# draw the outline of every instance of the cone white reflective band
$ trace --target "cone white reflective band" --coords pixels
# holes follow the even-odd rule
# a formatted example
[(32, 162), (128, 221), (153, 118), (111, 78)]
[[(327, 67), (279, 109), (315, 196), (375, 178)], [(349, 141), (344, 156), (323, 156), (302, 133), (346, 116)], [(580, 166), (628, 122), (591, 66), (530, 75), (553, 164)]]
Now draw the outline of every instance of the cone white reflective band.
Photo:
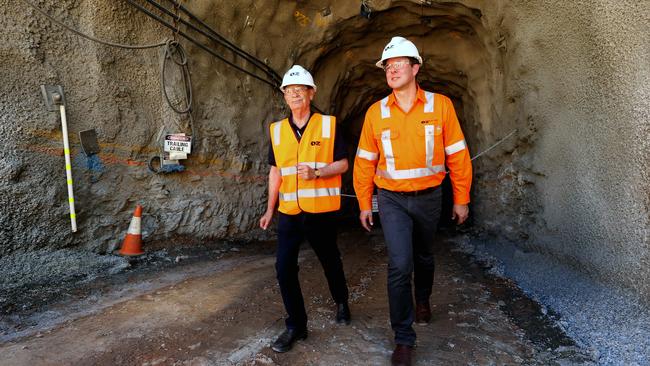
[(382, 119), (389, 118), (391, 115), (389, 106), (387, 105), (389, 97), (388, 96), (383, 99), (382, 99), (380, 103), (381, 107), (381, 113)]
[(434, 93), (430, 92), (425, 92), (426, 104), (425, 102), (424, 109), (424, 113), (433, 113), (434, 109)]
[(128, 229), (127, 234), (134, 235), (141, 235), (141, 217), (136, 217), (134, 216), (131, 221)]
[(278, 122), (274, 124), (273, 129), (273, 142), (275, 146), (280, 145), (281, 127), (282, 123), (280, 122)]
[(319, 197), (336, 196), (340, 196), (340, 188), (319, 188), (315, 189), (298, 189), (298, 197), (311, 198)]
[(68, 138), (67, 121), (66, 114), (64, 105), (60, 105), (60, 110), (62, 127), (62, 131), (64, 147), (65, 164), (69, 206), (72, 232), (77, 232), (76, 215), (74, 201), (73, 185), (70, 154), (69, 142)]
[(378, 154), (359, 148), (357, 150), (357, 156), (364, 159), (371, 161), (374, 161), (378, 159)]
[(322, 118), (322, 137), (325, 138), (331, 138), (331, 117), (328, 115), (323, 115)]
[(297, 174), (297, 168), (294, 166), (290, 166), (292, 167), (285, 167), (280, 169), (281, 176), (293, 175)]
[(295, 192), (291, 193), (284, 193), (280, 192), (279, 195), (280, 200), (285, 201), (295, 201), (297, 200), (297, 196)]
[(431, 125), (425, 125), (425, 160), (426, 168), (420, 168), (401, 170), (397, 170), (395, 167), (395, 157), (393, 153), (390, 130), (383, 131), (381, 137), (382, 145), (386, 162), (386, 170), (377, 169), (376, 171), (377, 175), (391, 179), (409, 179), (425, 177), (436, 174), (445, 170), (443, 165), (433, 165), (434, 147), (435, 135), (434, 137), (435, 126)]
[(465, 139), (457, 142), (446, 147), (445, 146), (445, 151), (446, 155), (451, 155), (460, 151), (464, 150), (466, 147)]

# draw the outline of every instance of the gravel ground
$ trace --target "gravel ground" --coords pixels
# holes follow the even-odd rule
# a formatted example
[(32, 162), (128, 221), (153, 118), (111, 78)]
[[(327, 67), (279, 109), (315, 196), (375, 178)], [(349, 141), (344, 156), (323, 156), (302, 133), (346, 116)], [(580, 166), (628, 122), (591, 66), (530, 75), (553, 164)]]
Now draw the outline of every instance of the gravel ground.
[(491, 274), (514, 280), (524, 292), (545, 307), (544, 311), (553, 311), (559, 315), (558, 325), (583, 348), (590, 350), (599, 365), (650, 365), (650, 309), (637, 297), (630, 293), (596, 281), (582, 273), (538, 253), (526, 252), (515, 248), (512, 244), (482, 237), (466, 236), (456, 241), (458, 250), (471, 255), (478, 260), (491, 266)]
[(62, 249), (54, 251), (39, 251), (23, 253), (16, 253), (6, 257), (0, 258), (0, 293), (27, 285), (36, 284), (67, 281), (72, 279), (81, 280), (91, 280), (99, 276), (115, 274), (130, 266), (128, 260), (118, 256), (109, 256), (75, 250)]

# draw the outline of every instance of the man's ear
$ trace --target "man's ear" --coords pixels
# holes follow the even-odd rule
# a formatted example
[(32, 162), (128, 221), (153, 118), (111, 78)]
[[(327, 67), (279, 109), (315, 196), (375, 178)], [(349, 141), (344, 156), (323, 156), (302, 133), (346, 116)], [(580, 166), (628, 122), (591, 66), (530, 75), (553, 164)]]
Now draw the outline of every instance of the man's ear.
[(412, 67), (413, 76), (416, 76), (419, 71), (421, 65), (419, 64), (414, 64)]

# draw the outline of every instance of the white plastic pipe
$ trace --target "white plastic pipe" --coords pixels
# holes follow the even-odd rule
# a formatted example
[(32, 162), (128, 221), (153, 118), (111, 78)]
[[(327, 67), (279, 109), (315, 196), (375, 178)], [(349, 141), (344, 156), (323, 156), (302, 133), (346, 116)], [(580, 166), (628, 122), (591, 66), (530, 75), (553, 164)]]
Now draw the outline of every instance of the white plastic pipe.
[(62, 130), (64, 146), (65, 164), (67, 182), (68, 194), (72, 232), (76, 232), (77, 230), (76, 218), (74, 200), (73, 187), (73, 183), (71, 165), (70, 153), (68, 135), (67, 126), (67, 122), (65, 110), (65, 106), (61, 103), (60, 108), (62, 126)]

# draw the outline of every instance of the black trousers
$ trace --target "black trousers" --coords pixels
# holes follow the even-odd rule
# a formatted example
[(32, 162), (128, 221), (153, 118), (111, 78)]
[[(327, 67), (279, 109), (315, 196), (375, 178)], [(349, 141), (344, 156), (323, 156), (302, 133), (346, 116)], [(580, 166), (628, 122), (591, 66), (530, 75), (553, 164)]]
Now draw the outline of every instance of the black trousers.
[[(434, 271), (434, 265), (433, 242), (441, 210), (441, 189), (436, 189), (431, 192), (416, 196), (406, 196), (398, 193), (380, 189), (378, 193), (378, 207), (389, 258), (387, 279), (390, 315), (391, 325), (395, 333), (395, 343), (412, 346), (415, 344), (416, 334), (412, 326), (414, 319), (414, 311), (413, 298), (418, 302), (425, 302), (429, 300), (432, 290)], [(412, 285), (412, 275), (414, 279)]]
[(287, 215), (279, 212), (278, 235), (278, 247), (276, 259), (276, 273), (286, 311), (288, 315), (285, 322), (288, 329), (306, 329), (307, 319), (303, 298), (298, 277), (298, 256), (301, 243), (306, 239), (310, 244), (322, 265), (328, 284), (331, 295), (335, 303), (346, 303), (348, 299), (348, 291), (340, 254), (336, 242), (337, 237), (336, 212), (313, 214), (304, 212), (296, 215)]

